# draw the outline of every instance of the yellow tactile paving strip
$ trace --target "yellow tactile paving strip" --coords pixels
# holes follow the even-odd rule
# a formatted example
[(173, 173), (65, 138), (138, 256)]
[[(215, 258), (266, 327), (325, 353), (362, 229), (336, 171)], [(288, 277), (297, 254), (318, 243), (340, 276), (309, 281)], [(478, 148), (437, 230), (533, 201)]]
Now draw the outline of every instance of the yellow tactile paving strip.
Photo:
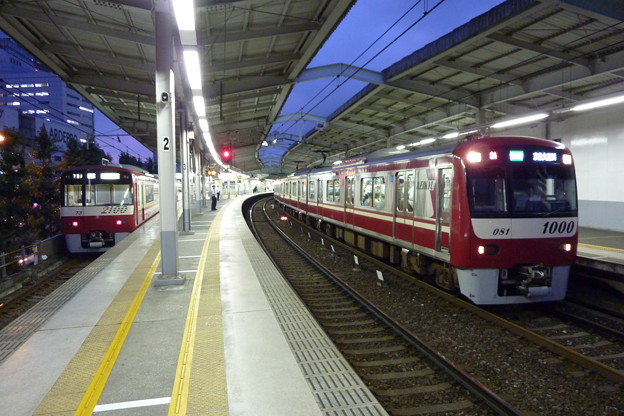
[[(228, 405), (221, 310), (219, 274), (219, 242), (220, 212), (213, 222), (203, 247), (189, 307), (168, 415), (204, 415), (217, 416), (228, 415)], [(79, 350), (35, 412), (36, 416), (90, 415), (95, 406), (147, 290), (160, 260), (160, 240), (157, 239), (91, 332)]]
[(222, 213), (221, 210), (213, 222), (203, 248), (191, 298), (169, 410), (169, 416), (192, 415), (228, 416), (228, 404), (224, 352), (219, 275), (219, 232)]
[(157, 239), (127, 281), (86, 339), (81, 347), (34, 413), (37, 416), (50, 415), (59, 416), (79, 414), (91, 414), (118, 353), (128, 332), (155, 270), (160, 258), (160, 241)]

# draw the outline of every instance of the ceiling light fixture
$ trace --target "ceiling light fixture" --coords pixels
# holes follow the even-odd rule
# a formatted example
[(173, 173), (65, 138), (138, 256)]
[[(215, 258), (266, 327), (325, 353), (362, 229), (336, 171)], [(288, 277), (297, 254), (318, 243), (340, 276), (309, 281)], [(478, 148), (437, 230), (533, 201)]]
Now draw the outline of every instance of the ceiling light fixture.
[(544, 119), (550, 116), (546, 113), (541, 113), (517, 118), (496, 123), (491, 126), (493, 128), (503, 128), (523, 124)]
[(599, 100), (583, 104), (578, 105), (571, 108), (571, 111), (582, 111), (612, 105), (622, 103), (624, 102), (624, 95), (623, 95), (613, 97)]

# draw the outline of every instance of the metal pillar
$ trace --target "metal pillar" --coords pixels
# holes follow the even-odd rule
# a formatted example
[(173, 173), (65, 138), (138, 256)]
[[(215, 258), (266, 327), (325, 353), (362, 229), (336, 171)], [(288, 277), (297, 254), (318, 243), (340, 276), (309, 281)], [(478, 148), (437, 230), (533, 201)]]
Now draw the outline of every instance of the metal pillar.
[(190, 194), (189, 189), (189, 147), (188, 132), (186, 126), (186, 110), (184, 110), (180, 113), (181, 117), (181, 121), (182, 131), (180, 143), (181, 155), (182, 188), (183, 216), (183, 231), (188, 232), (191, 230)]
[(198, 212), (202, 212), (203, 205), (202, 201), (203, 197), (203, 185), (204, 177), (203, 166), (201, 162), (201, 154), (197, 148), (193, 155), (195, 159), (195, 194), (196, 208)]
[(175, 96), (173, 66), (173, 16), (169, 13), (167, 1), (158, 3), (155, 14), (156, 50), (156, 72), (155, 76), (157, 123), (157, 148), (160, 201), (161, 239), (161, 277), (155, 281), (155, 285), (161, 285), (183, 283), (183, 279), (178, 275), (177, 207), (177, 193), (175, 180), (176, 162), (175, 129)]

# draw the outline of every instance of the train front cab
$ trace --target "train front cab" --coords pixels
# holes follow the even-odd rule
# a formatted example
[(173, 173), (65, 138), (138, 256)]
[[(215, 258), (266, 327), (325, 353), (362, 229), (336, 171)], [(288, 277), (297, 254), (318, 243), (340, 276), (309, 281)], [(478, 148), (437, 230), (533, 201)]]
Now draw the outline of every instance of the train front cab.
[(99, 167), (92, 169), (86, 168), (80, 170), (76, 169), (64, 172), (61, 179), (62, 194), (61, 217), (61, 229), (65, 236), (67, 248), (71, 253), (84, 252), (103, 252), (118, 243), (136, 228), (136, 214), (134, 192), (134, 174), (125, 170), (103, 169)]
[(565, 297), (570, 269), (576, 258), (578, 218), (575, 175), (571, 154), (563, 146), (553, 142), (538, 140), (508, 144), (504, 142), (485, 142), (490, 147), (484, 148), (478, 140), (458, 150), (460, 159), (464, 161), (464, 180), (459, 183), (457, 197), (466, 205), (467, 221), (454, 217), (452, 263), (457, 267), (457, 277), (461, 293), (476, 304), (509, 304), (557, 301)]

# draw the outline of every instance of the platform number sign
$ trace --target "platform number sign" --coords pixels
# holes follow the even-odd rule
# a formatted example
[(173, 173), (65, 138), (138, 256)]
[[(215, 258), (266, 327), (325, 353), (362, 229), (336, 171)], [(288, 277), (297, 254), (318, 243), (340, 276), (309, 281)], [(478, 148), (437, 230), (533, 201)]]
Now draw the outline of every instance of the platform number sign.
[(164, 138), (163, 136), (163, 151), (169, 151), (170, 149), (170, 141), (169, 137), (165, 136)]

